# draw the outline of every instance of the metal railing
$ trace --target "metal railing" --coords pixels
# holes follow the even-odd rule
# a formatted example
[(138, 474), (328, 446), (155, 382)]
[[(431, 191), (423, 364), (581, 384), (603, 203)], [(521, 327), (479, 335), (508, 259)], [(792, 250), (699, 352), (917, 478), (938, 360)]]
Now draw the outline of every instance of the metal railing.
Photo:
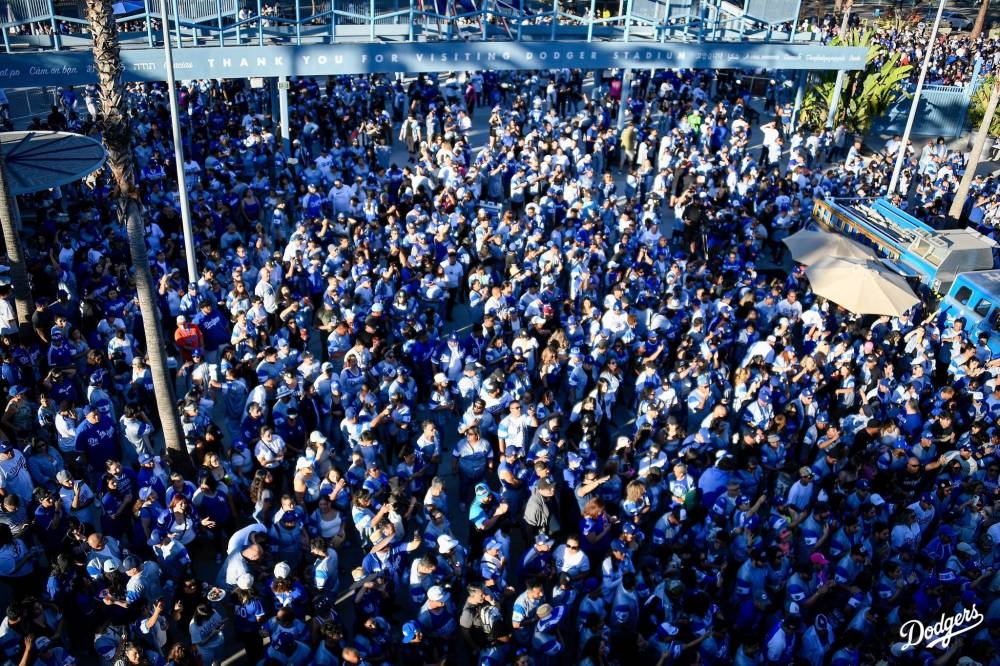
[[(811, 41), (811, 36), (770, 25), (749, 26), (745, 18), (729, 17), (718, 11), (708, 12), (707, 0), (443, 0), (169, 0), (171, 31), (179, 48), (194, 46), (220, 46), (348, 42), (466, 40), (554, 40), (573, 41), (614, 40), (656, 42), (671, 40), (796, 42)], [(88, 25), (82, 7), (46, 0), (0, 0), (3, 46), (7, 52), (89, 47)], [(122, 46), (158, 46), (161, 20), (158, 0), (128, 0), (117, 3), (122, 13), (117, 16)]]

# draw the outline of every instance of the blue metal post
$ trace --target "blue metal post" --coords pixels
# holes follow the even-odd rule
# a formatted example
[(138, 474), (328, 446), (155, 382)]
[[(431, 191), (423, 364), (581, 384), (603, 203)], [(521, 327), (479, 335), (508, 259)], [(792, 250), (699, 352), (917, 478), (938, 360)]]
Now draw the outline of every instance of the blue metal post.
[(223, 37), (224, 29), (222, 11), (222, 7), (221, 0), (216, 0), (217, 14), (217, 22), (219, 34), (219, 45), (224, 47), (224, 35)]
[[(151, 18), (149, 6), (149, 0), (143, 0), (144, 2), (145, 22), (146, 26), (148, 45), (153, 48), (155, 45), (151, 22)], [(4, 31), (5, 39), (6, 37), (6, 31)]]
[(261, 0), (257, 0), (257, 21), (258, 41), (258, 45), (262, 47), (264, 46), (263, 24), (262, 13), (262, 5)]
[(628, 42), (630, 38), (630, 32), (632, 21), (633, 4), (634, 0), (628, 0), (625, 16), (623, 17), (624, 21), (624, 41)]
[[(180, 15), (178, 9), (177, 0), (172, 0), (171, 7), (175, 21), (176, 33), (177, 48), (183, 48), (181, 30)], [(162, 20), (166, 21), (168, 17), (164, 16)]]
[(797, 32), (798, 20), (801, 9), (801, 0), (796, 3), (796, 8), (795, 15), (796, 19), (792, 23), (792, 28), (789, 41), (794, 43)]
[[(5, 26), (0, 32), (2, 33), (2, 37), (5, 49), (8, 54), (11, 50), (9, 39), (8, 29)], [(9, 15), (9, 9), (5, 1), (2, 6), (3, 18), (6, 19)]]
[(301, 10), (300, 5), (298, 1), (296, 1), (295, 6), (295, 27), (296, 45), (301, 45)]
[(663, 27), (661, 35), (661, 42), (665, 42), (667, 38), (669, 24), (671, 11), (671, 0), (666, 0), (664, 15), (662, 23)]
[(48, 8), (50, 19), (50, 23), (53, 35), (53, 44), (56, 51), (61, 50), (61, 43), (60, 36), (55, 16), (55, 10), (53, 0), (47, 0)]
[(626, 67), (623, 72), (622, 79), (622, 84), (616, 125), (619, 132), (624, 128), (625, 121), (627, 101), (629, 97), (629, 92), (631, 88), (632, 74), (632, 68)]
[(375, 42), (376, 38), (376, 30), (375, 21), (376, 11), (375, 0), (369, 0), (369, 36), (370, 42)]
[[(329, 20), (330, 22), (330, 40), (333, 44), (336, 40), (336, 30), (337, 16), (334, 12), (333, 2), (331, 0)], [(410, 32), (410, 41), (413, 41), (413, 27), (411, 21)], [(412, 10), (411, 12), (411, 18), (412, 16)]]
[(587, 43), (592, 42), (593, 38), (593, 34), (594, 22), (596, 19), (596, 0), (591, 0), (589, 13), (590, 17), (590, 21), (588, 22), (587, 39)]
[(558, 15), (558, 0), (553, 0), (552, 5), (551, 30), (550, 37), (551, 41), (555, 41), (556, 37), (556, 30)]
[(809, 72), (808, 70), (801, 70), (799, 74), (792, 114), (790, 126), (793, 132), (797, 127), (798, 117), (802, 107), (806, 90)]

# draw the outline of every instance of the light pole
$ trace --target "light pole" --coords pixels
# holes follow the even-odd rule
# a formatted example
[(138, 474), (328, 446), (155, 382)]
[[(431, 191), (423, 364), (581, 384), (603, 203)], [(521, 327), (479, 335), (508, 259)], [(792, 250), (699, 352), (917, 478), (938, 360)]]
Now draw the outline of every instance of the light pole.
[[(184, 171), (184, 158), (173, 62), (171, 45), (167, 4), (166, 0), (159, 0), (162, 22), (166, 76), (177, 175), (179, 191), (179, 200), (186, 261), (189, 282), (196, 282), (198, 278), (187, 188)], [(180, 37), (180, 28), (178, 24), (178, 37)]]
[[(834, 127), (836, 114), (839, 104), (845, 77), (845, 70), (838, 70), (835, 83), (832, 99), (828, 113), (826, 125), (831, 128)], [(850, 13), (853, 7), (853, 1), (850, 1), (845, 5), (842, 23), (840, 27), (839, 38), (844, 41), (849, 24)]]
[(905, 127), (888, 188), (888, 192), (890, 196), (895, 192), (903, 165), (906, 159), (908, 142), (919, 104), (921, 94), (933, 51), (935, 42), (946, 0), (940, 0), (930, 38), (927, 43), (925, 55), (919, 76)]

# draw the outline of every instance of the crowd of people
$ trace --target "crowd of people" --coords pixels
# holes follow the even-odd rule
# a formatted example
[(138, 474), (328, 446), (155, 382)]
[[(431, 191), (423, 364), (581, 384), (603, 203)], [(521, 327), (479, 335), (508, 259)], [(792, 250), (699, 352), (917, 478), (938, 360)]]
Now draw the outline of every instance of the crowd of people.
[[(900, 318), (855, 316), (812, 294), (800, 266), (786, 270), (780, 239), (807, 223), (816, 198), (878, 195), (891, 165), (838, 128), (793, 128), (792, 119), (757, 110), (736, 77), (715, 72), (639, 71), (625, 88), (569, 69), (511, 74), (469, 72), (443, 88), (427, 75), (404, 81), (376, 75), (295, 80), (289, 95), (292, 140), (286, 151), (263, 104), (244, 81), (195, 81), (180, 89), (187, 183), (200, 276), (187, 280), (164, 86), (137, 83), (128, 90), (138, 175), (148, 213), (147, 239), (193, 473), (171, 468), (162, 444), (126, 242), (107, 177), (23, 199), (36, 306), (29, 331), (17, 332), (8, 279), (0, 282), (0, 384), (9, 397), (0, 420), (0, 577), (13, 591), (0, 631), (4, 664), (216, 664), (241, 651), (250, 664), (615, 664), (639, 658), (662, 664), (992, 664), (1000, 633), (998, 364), (985, 336), (923, 304)], [(914, 155), (918, 213), (930, 216), (949, 201), (963, 162), (934, 143), (927, 159)], [(898, 629), (910, 619), (930, 623), (976, 607), (984, 621), (940, 649), (907, 642)], [(985, 225), (995, 180), (979, 181), (969, 217)], [(85, 132), (94, 89), (52, 113), (79, 116)]]

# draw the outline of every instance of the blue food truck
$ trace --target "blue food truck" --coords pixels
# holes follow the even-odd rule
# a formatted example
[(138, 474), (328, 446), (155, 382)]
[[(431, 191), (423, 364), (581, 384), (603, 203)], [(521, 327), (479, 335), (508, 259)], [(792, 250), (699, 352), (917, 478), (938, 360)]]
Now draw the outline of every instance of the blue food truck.
[(965, 317), (967, 330), (990, 333), (990, 348), (1000, 353), (1000, 271), (994, 268), (993, 252), (996, 242), (971, 228), (939, 230), (926, 224), (884, 199), (856, 200), (816, 200), (812, 218), (821, 229), (841, 233), (874, 249), (901, 273), (916, 280), (941, 295), (940, 309), (949, 318)]

